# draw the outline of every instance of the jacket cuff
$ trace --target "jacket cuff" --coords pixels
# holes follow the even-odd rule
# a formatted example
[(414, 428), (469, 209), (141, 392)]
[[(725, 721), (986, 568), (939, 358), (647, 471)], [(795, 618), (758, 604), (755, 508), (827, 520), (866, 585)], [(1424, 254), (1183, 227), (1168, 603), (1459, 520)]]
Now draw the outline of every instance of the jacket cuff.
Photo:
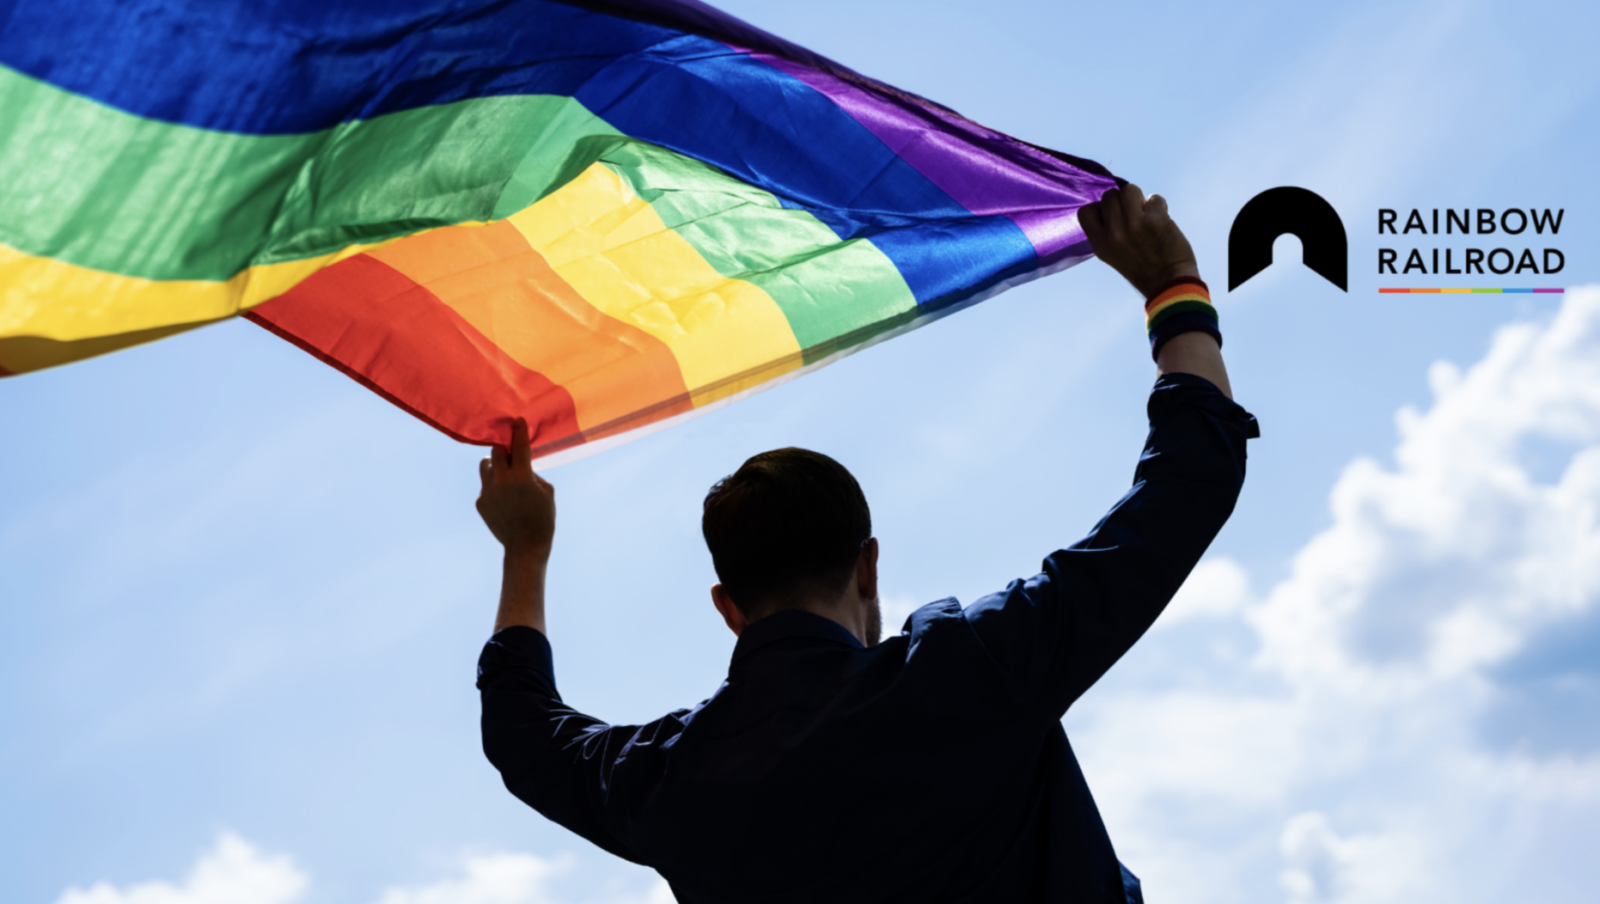
[(1153, 387), (1147, 406), (1147, 414), (1152, 427), (1183, 409), (1192, 406), (1198, 406), (1211, 415), (1233, 423), (1244, 431), (1245, 439), (1260, 438), (1259, 424), (1253, 415), (1223, 394), (1211, 381), (1196, 375), (1185, 373), (1168, 373), (1160, 376)]
[(555, 684), (552, 648), (542, 632), (528, 626), (512, 626), (495, 633), (485, 645), (478, 663), (477, 688), (483, 690), (486, 682), (494, 673), (505, 670), (532, 670), (544, 677), (554, 690)]

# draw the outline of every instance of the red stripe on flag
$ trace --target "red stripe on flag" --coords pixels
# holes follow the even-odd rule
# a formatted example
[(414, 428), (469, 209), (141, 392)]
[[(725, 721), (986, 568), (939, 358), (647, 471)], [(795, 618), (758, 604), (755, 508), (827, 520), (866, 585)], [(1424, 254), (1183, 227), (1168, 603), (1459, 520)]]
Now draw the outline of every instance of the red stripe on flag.
[(450, 436), (471, 444), (509, 443), (511, 421), (519, 415), (527, 419), (533, 444), (543, 454), (583, 441), (570, 394), (543, 375), (522, 366), (428, 290), (381, 261), (362, 253), (319, 271), (278, 298), (254, 308), (244, 316), (297, 345)]

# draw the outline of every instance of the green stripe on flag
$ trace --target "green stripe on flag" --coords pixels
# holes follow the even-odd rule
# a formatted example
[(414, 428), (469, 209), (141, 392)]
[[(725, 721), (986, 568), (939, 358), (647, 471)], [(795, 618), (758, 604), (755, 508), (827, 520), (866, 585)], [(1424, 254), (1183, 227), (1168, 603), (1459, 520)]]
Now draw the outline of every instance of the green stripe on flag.
[(132, 116), (0, 67), (0, 241), (22, 252), (116, 273), (155, 279), (225, 279), (251, 266), (304, 258), (430, 228), (502, 216), (549, 193), (569, 148), (584, 136), (619, 134), (571, 98), (539, 95), (483, 98), (381, 116), (310, 134), (264, 136), (210, 131)]

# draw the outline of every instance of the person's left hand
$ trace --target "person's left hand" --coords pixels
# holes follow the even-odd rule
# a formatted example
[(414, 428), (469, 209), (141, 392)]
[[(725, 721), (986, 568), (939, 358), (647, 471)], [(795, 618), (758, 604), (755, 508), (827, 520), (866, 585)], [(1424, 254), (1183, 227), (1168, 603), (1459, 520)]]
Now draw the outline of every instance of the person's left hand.
[(509, 554), (549, 557), (555, 526), (554, 487), (532, 471), (529, 433), (526, 421), (519, 417), (513, 424), (510, 449), (497, 446), (479, 463), (482, 488), (476, 507), (485, 524)]

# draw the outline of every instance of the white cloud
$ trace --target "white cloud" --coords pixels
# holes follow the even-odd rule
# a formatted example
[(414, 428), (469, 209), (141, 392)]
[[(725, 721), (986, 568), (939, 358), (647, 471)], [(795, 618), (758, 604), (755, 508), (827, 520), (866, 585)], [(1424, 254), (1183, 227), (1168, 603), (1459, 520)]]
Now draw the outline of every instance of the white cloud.
[(547, 881), (554, 876), (570, 870), (573, 859), (569, 856), (546, 859), (529, 854), (501, 853), (464, 858), (462, 877), (422, 886), (389, 888), (379, 899), (378, 904), (532, 904), (551, 900), (547, 890)]
[(1154, 627), (1161, 629), (1192, 620), (1233, 616), (1241, 612), (1250, 602), (1250, 579), (1245, 569), (1233, 560), (1226, 557), (1214, 557), (1201, 562), (1190, 575)]
[[(84, 890), (71, 887), (55, 904), (290, 904), (300, 899), (309, 882), (286, 855), (267, 856), (233, 833), (223, 832), (214, 849), (203, 854), (182, 886), (159, 881), (136, 884), (119, 889), (103, 881)], [(546, 858), (524, 853), (491, 853), (461, 857), (458, 877), (422, 885), (389, 887), (378, 898), (375, 904), (564, 904), (566, 899), (551, 892), (551, 880), (571, 872), (575, 862), (571, 854)], [(583, 904), (672, 904), (674, 899), (666, 882), (658, 879), (650, 889), (641, 895), (621, 889), (617, 882), (599, 883), (601, 895), (582, 898)]]
[[(1298, 681), (1436, 681), (1467, 677), (1514, 654), (1532, 630), (1590, 607), (1600, 586), (1600, 534), (1595, 517), (1600, 494), (1600, 374), (1600, 290), (1571, 292), (1559, 316), (1548, 327), (1520, 324), (1500, 329), (1488, 355), (1465, 375), (1442, 361), (1429, 370), (1436, 404), (1425, 416), (1408, 407), (1398, 412), (1397, 470), (1387, 471), (1369, 458), (1350, 463), (1332, 492), (1334, 524), (1301, 550), (1291, 576), (1251, 618), (1263, 635), (1265, 661)], [(1555, 484), (1539, 484), (1518, 461), (1519, 447), (1532, 436), (1584, 444)], [(1406, 593), (1405, 607), (1393, 603), (1395, 591)]]
[[(1144, 878), (1152, 900), (1316, 902), (1582, 900), (1600, 877), (1600, 863), (1574, 854), (1600, 846), (1600, 736), (1587, 727), (1600, 717), (1600, 662), (1587, 638), (1600, 637), (1600, 287), (1571, 291), (1549, 323), (1509, 325), (1498, 331), (1485, 358), (1464, 371), (1441, 361), (1428, 373), (1435, 398), (1427, 411), (1401, 410), (1393, 467), (1363, 458), (1349, 464), (1331, 491), (1332, 524), (1299, 550), (1286, 578), (1253, 601), (1244, 570), (1222, 558), (1205, 563), (1174, 605), (1172, 624), (1198, 621), (1255, 635), (1254, 657), (1216, 657), (1169, 683), (1111, 684), (1081, 703), (1075, 742), (1124, 860)], [(1205, 659), (1187, 628), (1151, 634), (1165, 661)], [(1530, 448), (1558, 461), (1546, 474), (1530, 462)]]
[[(555, 892), (551, 881), (571, 873), (577, 861), (568, 853), (548, 859), (525, 853), (502, 853), (464, 856), (458, 877), (423, 885), (388, 888), (375, 904), (561, 904), (569, 899)], [(672, 904), (674, 899), (666, 882), (658, 878), (650, 889), (642, 894), (620, 889), (615, 882), (587, 883), (590, 893), (581, 900), (588, 904)], [(601, 893), (597, 898), (593, 893), (598, 886)]]
[(1321, 902), (1345, 900), (1383, 900), (1406, 901), (1428, 900), (1428, 884), (1415, 882), (1413, 866), (1421, 852), (1407, 849), (1407, 839), (1370, 834), (1343, 836), (1334, 831), (1327, 816), (1321, 812), (1311, 811), (1291, 817), (1285, 824), (1278, 841), (1285, 866), (1278, 879), (1291, 904), (1317, 904)]
[(307, 886), (307, 877), (296, 868), (288, 856), (265, 856), (255, 847), (232, 833), (223, 832), (214, 848), (201, 856), (182, 885), (158, 881), (135, 884), (119, 889), (106, 882), (100, 882), (86, 889), (70, 888), (58, 899), (57, 904), (288, 904), (299, 899)]

